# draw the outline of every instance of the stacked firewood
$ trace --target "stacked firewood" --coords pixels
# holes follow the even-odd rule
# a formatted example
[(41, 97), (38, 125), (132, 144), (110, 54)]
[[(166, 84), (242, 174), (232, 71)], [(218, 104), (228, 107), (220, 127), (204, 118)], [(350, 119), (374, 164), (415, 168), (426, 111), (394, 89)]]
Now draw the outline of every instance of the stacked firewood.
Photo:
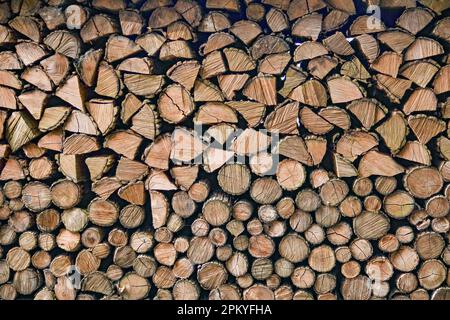
[(450, 16), (450, 1), (420, 0), (130, 0), (1, 0), (0, 13), (0, 299), (306, 299), (450, 299), (450, 124)]

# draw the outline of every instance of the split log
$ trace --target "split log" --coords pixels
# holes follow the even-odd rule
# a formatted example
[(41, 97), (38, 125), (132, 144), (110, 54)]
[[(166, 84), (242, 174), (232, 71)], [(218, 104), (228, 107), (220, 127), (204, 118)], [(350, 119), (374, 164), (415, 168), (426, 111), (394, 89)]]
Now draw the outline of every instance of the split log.
[[(448, 299), (450, 250), (446, 244), (450, 227), (450, 163), (450, 106), (449, 23), (447, 2), (424, 0), (368, 1), (308, 0), (218, 1), (166, 0), (20, 1), (0, 1), (0, 140), (0, 275), (0, 299), (110, 300), (115, 299), (346, 299)], [(360, 13), (363, 5), (380, 8), (381, 14)], [(72, 266), (76, 267), (81, 286), (71, 285)], [(395, 8), (395, 22), (385, 18)]]

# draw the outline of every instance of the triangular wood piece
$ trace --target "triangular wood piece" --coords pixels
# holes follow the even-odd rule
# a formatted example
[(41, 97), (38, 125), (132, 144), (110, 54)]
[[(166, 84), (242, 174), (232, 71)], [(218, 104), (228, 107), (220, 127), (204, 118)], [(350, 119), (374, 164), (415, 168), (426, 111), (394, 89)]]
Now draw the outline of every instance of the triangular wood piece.
[(41, 39), (41, 27), (38, 20), (32, 17), (22, 16), (17, 16), (9, 22), (9, 26), (18, 32), (24, 35), (35, 42), (39, 43)]
[(231, 149), (237, 154), (243, 156), (247, 156), (257, 154), (263, 151), (267, 151), (271, 142), (271, 137), (270, 137), (262, 131), (253, 129), (251, 128), (247, 128), (237, 136), (237, 138), (232, 142)]
[(405, 93), (411, 86), (411, 81), (398, 78), (394, 78), (386, 75), (380, 74), (376, 74), (376, 81), (377, 87), (381, 90), (385, 91), (390, 100), (395, 103), (400, 103), (400, 101), (403, 97)]
[(323, 56), (312, 59), (308, 63), (307, 70), (315, 77), (319, 79), (323, 79), (326, 75), (338, 65), (338, 60), (334, 58), (332, 58), (328, 56)]
[(312, 158), (307, 149), (307, 147), (303, 139), (299, 136), (290, 136), (285, 138), (280, 141), (277, 147), (279, 154), (298, 161), (308, 166), (312, 166), (314, 163)]
[(327, 92), (324, 86), (317, 80), (309, 80), (303, 83), (291, 91), (288, 97), (292, 99), (301, 103), (316, 107), (326, 107), (328, 98)]
[(257, 102), (247, 101), (230, 101), (225, 103), (235, 110), (246, 120), (249, 127), (254, 127), (258, 125), (262, 120), (265, 114), (266, 109), (265, 105)]
[(373, 175), (384, 176), (394, 176), (404, 172), (404, 168), (396, 162), (388, 155), (381, 153), (378, 151), (368, 151), (362, 158), (359, 164), (358, 171), (361, 177), (368, 177)]
[(349, 35), (354, 36), (364, 34), (376, 33), (384, 31), (386, 28), (384, 24), (377, 16), (373, 15), (364, 15), (362, 16), (358, 16), (353, 22), (349, 29)]
[(11, 51), (2, 51), (4, 52), (0, 52), (0, 70), (19, 70), (23, 68), (22, 63), (16, 53)]
[(438, 14), (440, 14), (447, 9), (450, 8), (450, 3), (449, 3), (445, 1), (424, 0), (423, 0), (419, 0), (419, 2), (432, 10)]
[(100, 95), (112, 98), (116, 98), (119, 94), (121, 89), (121, 84), (119, 76), (116, 70), (110, 65), (103, 61), (99, 65), (98, 70), (98, 74), (97, 83), (95, 88), (95, 92)]
[(206, 55), (216, 50), (218, 50), (230, 45), (234, 43), (235, 39), (231, 34), (223, 32), (216, 32), (218, 33), (214, 33), (208, 37), (208, 39), (205, 43), (201, 45), (199, 49), (199, 53), (202, 55)]
[(201, 80), (199, 79), (195, 81), (194, 94), (194, 101), (198, 102), (217, 101), (223, 101), (224, 97), (222, 93), (218, 87), (214, 84), (211, 82), (207, 80)]
[(139, 46), (130, 39), (126, 37), (118, 35), (112, 35), (108, 40), (106, 44), (105, 55), (105, 59), (110, 63), (120, 60), (132, 55), (136, 54), (142, 50), (140, 46)]
[(96, 123), (98, 128), (104, 136), (106, 134), (115, 126), (116, 117), (117, 111), (118, 113), (117, 107), (114, 106), (114, 100), (96, 99), (92, 99), (86, 103), (87, 110), (92, 117)]
[(70, 68), (69, 59), (63, 55), (56, 52), (55, 54), (41, 61), (40, 64), (45, 72), (55, 85), (59, 85), (66, 76)]
[(238, 121), (237, 115), (234, 110), (225, 104), (221, 102), (207, 102), (199, 108), (194, 118), (194, 123), (199, 124), (205, 124), (207, 125), (220, 123), (224, 122), (225, 123), (237, 123)]
[(352, 103), (347, 106), (347, 109), (354, 114), (364, 127), (364, 128), (369, 129), (375, 124), (382, 120), (385, 116), (387, 111), (385, 107), (380, 104), (379, 102), (374, 99), (363, 98), (352, 102)]
[(444, 121), (432, 116), (427, 116), (423, 114), (421, 114), (414, 116), (408, 116), (408, 124), (411, 129), (421, 143), (426, 144), (433, 138), (437, 135), (442, 132), (446, 130), (446, 125)]
[(314, 165), (319, 165), (322, 161), (326, 153), (327, 149), (327, 141), (325, 138), (317, 136), (307, 136), (305, 139), (305, 143), (307, 147), (308, 152), (311, 156)]
[[(16, 52), (18, 56), (25, 66), (27, 66), (31, 65), (45, 57), (47, 54), (47, 52), (43, 47), (36, 43), (27, 41), (25, 41), (17, 44), (15, 47)], [(4, 39), (3, 37), (0, 39)]]
[(390, 76), (396, 78), (398, 73), (399, 68), (402, 63), (402, 55), (399, 54), (395, 52), (390, 52), (386, 51), (381, 55), (372, 63), (371, 67), (375, 70), (379, 72)]
[(425, 88), (434, 76), (439, 70), (439, 65), (432, 60), (419, 60), (407, 63), (406, 63), (401, 67), (400, 71), (400, 75), (410, 80), (419, 86)]
[(325, 32), (333, 31), (340, 28), (341, 27), (348, 21), (349, 15), (348, 13), (338, 10), (331, 10), (325, 17), (323, 21), (322, 27)]
[(402, 112), (398, 111), (393, 111), (388, 119), (381, 124), (376, 130), (380, 135), (383, 139), (388, 148), (390, 149), (393, 154), (397, 153), (403, 146), (405, 144), (408, 133), (408, 127), (405, 119)]
[(134, 94), (130, 93), (128, 93), (122, 102), (121, 108), (120, 112), (121, 112), (120, 116), (123, 123), (128, 124), (129, 121), (134, 114), (140, 109), (143, 104), (142, 101), (137, 98)]
[(61, 152), (63, 147), (64, 134), (61, 128), (58, 128), (48, 133), (39, 139), (38, 144), (39, 147), (42, 148), (59, 152)]
[(153, 228), (157, 229), (165, 225), (169, 214), (169, 203), (167, 199), (164, 194), (158, 191), (150, 191), (150, 201), (152, 221)]
[(317, 13), (314, 13), (307, 15), (300, 18), (293, 24), (291, 33), (295, 36), (315, 40), (313, 41), (317, 40), (319, 35), (322, 30), (322, 15)]
[(234, 25), (230, 28), (230, 32), (233, 34), (243, 42), (247, 45), (248, 45), (259, 36), (262, 32), (262, 30), (260, 26), (256, 22), (247, 20), (240, 20), (233, 24)]
[(404, 11), (401, 16), (397, 19), (396, 24), (400, 27), (408, 31), (412, 34), (416, 34), (426, 27), (431, 21), (433, 19), (433, 15), (430, 10), (419, 7), (416, 8), (409, 8)]
[[(279, 8), (283, 10), (287, 10), (287, 13), (290, 20), (293, 20), (303, 16), (309, 13), (312, 13), (326, 7), (326, 3), (324, 1), (306, 0), (285, 1), (273, 0), (263, 0), (263, 3), (271, 5)], [(349, 5), (343, 4), (346, 8), (351, 7), (352, 4), (349, 3)], [(327, 1), (331, 7), (333, 6), (332, 1)]]
[(63, 146), (63, 150), (64, 154), (71, 155), (78, 155), (90, 153), (96, 151), (100, 150), (100, 145), (97, 140), (96, 137), (90, 136), (83, 134), (73, 134), (64, 140)]
[(447, 66), (442, 67), (439, 71), (435, 78), (433, 83), (434, 91), (437, 94), (441, 94), (450, 91), (450, 65), (445, 65)]
[(170, 180), (165, 171), (152, 169), (150, 173), (145, 182), (145, 186), (147, 190), (158, 190), (162, 191), (177, 190), (177, 186)]
[(118, 163), (116, 170), (116, 177), (121, 181), (128, 182), (141, 179), (145, 177), (148, 173), (149, 169), (147, 165), (137, 161), (131, 160), (125, 157), (121, 157)]
[(386, 45), (397, 53), (401, 53), (405, 49), (411, 45), (415, 40), (414, 36), (407, 32), (401, 30), (393, 29), (378, 34), (377, 37), (380, 42)]
[(328, 50), (325, 47), (321, 42), (311, 41), (304, 41), (306, 42), (302, 42), (299, 46), (297, 46), (294, 52), (293, 61), (297, 62), (305, 60), (309, 60), (328, 54)]
[(145, 149), (144, 154), (144, 162), (151, 167), (160, 169), (165, 170), (169, 169), (169, 162), (172, 146), (172, 139), (170, 134), (160, 134), (155, 140), (149, 147)]
[(276, 75), (280, 75), (285, 69), (291, 60), (291, 55), (287, 51), (283, 53), (278, 53), (269, 55), (259, 61), (258, 72), (266, 74)]
[(14, 152), (20, 149), (24, 145), (40, 135), (38, 128), (38, 123), (25, 112), (23, 111), (16, 111), (11, 114), (7, 121), (6, 128), (6, 138), (11, 148), (11, 151)]
[(431, 157), (430, 152), (427, 147), (423, 144), (417, 141), (407, 141), (403, 148), (396, 154), (396, 157), (404, 159), (410, 161), (425, 165), (431, 165)]
[(277, 107), (274, 111), (267, 116), (264, 125), (269, 132), (274, 132), (284, 134), (297, 134), (299, 133), (297, 124), (299, 111), (299, 102), (293, 102), (285, 105)]
[(221, 149), (220, 148), (208, 147), (203, 154), (203, 169), (207, 172), (213, 172), (221, 167), (231, 159), (233, 158), (235, 154), (233, 151)]
[(60, 126), (66, 119), (70, 113), (71, 109), (68, 107), (60, 107), (51, 107), (45, 108), (43, 115), (39, 122), (39, 130), (43, 132), (53, 130)]
[(79, 110), (84, 111), (84, 104), (86, 97), (86, 92), (77, 75), (72, 75), (66, 82), (59, 87), (56, 91), (55, 95), (63, 100), (67, 102)]
[(159, 133), (159, 120), (158, 115), (155, 110), (155, 106), (147, 103), (145, 103), (142, 107), (132, 118), (132, 124), (131, 129), (136, 132), (148, 139), (154, 140)]
[(183, 190), (188, 190), (195, 181), (197, 178), (199, 170), (199, 166), (176, 166), (171, 169), (170, 172), (171, 175), (174, 180), (176, 185), (178, 186)]
[(119, 130), (112, 133), (106, 136), (104, 143), (104, 148), (109, 148), (118, 154), (122, 155), (130, 159), (134, 159), (136, 157), (139, 148), (143, 140), (140, 136), (130, 131)]
[(106, 174), (111, 168), (115, 162), (114, 156), (112, 155), (99, 155), (101, 156), (90, 157), (85, 160), (86, 166), (89, 172), (91, 181), (94, 181), (102, 178), (104, 174)]
[(32, 90), (21, 94), (18, 98), (22, 104), (30, 113), (34, 119), (39, 120), (41, 117), (44, 107), (49, 96), (45, 93), (39, 90)]
[(204, 150), (206, 146), (202, 140), (196, 133), (185, 128), (177, 127), (172, 133), (172, 148), (170, 157), (172, 161), (176, 163), (189, 162), (193, 160), (197, 157), (201, 155)]
[(96, 14), (89, 19), (83, 26), (80, 32), (81, 39), (86, 43), (91, 42), (105, 36), (115, 33), (119, 31), (117, 26), (114, 22), (109, 16), (102, 14)]
[(283, 85), (283, 88), (279, 90), (279, 94), (286, 98), (291, 93), (293, 89), (297, 87), (307, 79), (307, 74), (303, 72), (297, 67), (294, 65), (290, 65), (286, 72)]
[[(135, 35), (140, 35), (143, 27), (144, 23), (142, 16), (140, 15), (138, 11), (130, 10), (123, 10), (119, 11), (119, 19), (122, 32), (122, 34), (126, 36)], [(142, 11), (142, 6), (141, 9)]]
[(341, 156), (337, 153), (333, 153), (333, 165), (336, 176), (340, 178), (345, 177), (353, 177), (358, 175), (358, 172), (354, 165), (347, 159)]
[(405, 53), (404, 60), (406, 61), (417, 60), (443, 54), (444, 50), (441, 44), (435, 40), (430, 38), (423, 37), (419, 37), (409, 46)]
[(132, 182), (125, 186), (121, 187), (118, 191), (118, 196), (124, 200), (132, 204), (139, 205), (144, 205), (146, 200), (145, 193), (144, 183), (142, 181), (138, 181), (136, 182)]
[(2, 170), (1, 171), (0, 177), (0, 181), (11, 180), (20, 180), (25, 179), (25, 174), (24, 169), (18, 158), (12, 157), (10, 157), (6, 162)]
[(109, 177), (105, 177), (95, 182), (92, 185), (92, 191), (97, 194), (100, 198), (105, 199), (109, 198), (116, 190), (120, 188), (122, 184), (118, 180), (117, 178)]
[(350, 128), (351, 124), (351, 120), (348, 114), (344, 109), (336, 107), (328, 107), (320, 110), (318, 114), (320, 116), (332, 124), (344, 130), (348, 130)]
[(59, 169), (63, 175), (64, 175), (69, 179), (75, 182), (75, 183), (79, 182), (86, 181), (88, 178), (86, 170), (84, 166), (83, 156), (74, 154), (75, 155), (68, 155), (64, 153), (57, 155), (57, 160), (59, 165)]
[(91, 135), (98, 135), (99, 132), (95, 123), (91, 117), (87, 114), (78, 110), (73, 110), (65, 122), (64, 126), (64, 130), (71, 132), (78, 133), (83, 133)]
[(318, 135), (322, 135), (327, 133), (332, 130), (334, 126), (320, 116), (315, 113), (308, 107), (303, 107), (300, 112), (300, 123), (309, 131), (314, 134)]
[(190, 91), (194, 87), (195, 81), (200, 70), (201, 66), (197, 61), (193, 60), (187, 61), (179, 62), (170, 68), (167, 72), (167, 76), (172, 80), (180, 84)]
[(355, 52), (354, 50), (347, 40), (345, 36), (342, 32), (337, 32), (323, 40), (323, 44), (325, 45), (327, 49), (337, 54), (337, 55), (348, 56), (354, 54)]
[(413, 91), (413, 92), (404, 105), (403, 108), (404, 113), (408, 115), (408, 114), (419, 111), (435, 111), (437, 108), (437, 98), (432, 89), (426, 88), (419, 88)]
[(224, 75), (219, 75), (218, 78), (218, 82), (221, 89), (224, 95), (227, 100), (231, 100), (234, 98), (236, 91), (237, 91), (241, 90), (244, 85), (247, 81), (250, 75), (246, 74), (226, 74)]
[(372, 149), (378, 145), (377, 137), (373, 134), (360, 130), (351, 130), (344, 133), (336, 143), (336, 152), (340, 154), (347, 159), (351, 161), (355, 160), (362, 154)]
[(380, 52), (379, 44), (375, 37), (371, 35), (367, 34), (363, 34), (356, 37), (355, 36), (355, 41), (357, 44), (359, 49), (362, 53), (366, 60), (370, 63), (372, 63), (378, 56)]
[(134, 57), (123, 60), (119, 65), (118, 64), (117, 70), (123, 72), (132, 73), (145, 74), (150, 75), (153, 71), (154, 65), (153, 61), (146, 57), (142, 58)]
[(152, 33), (147, 33), (141, 36), (140, 36), (136, 39), (136, 43), (146, 51), (149, 56), (154, 56), (160, 49), (166, 40), (164, 36), (159, 33), (155, 32), (150, 32)]
[(450, 30), (450, 18), (448, 17), (438, 21), (435, 26), (432, 32), (432, 34), (436, 36), (441, 39), (443, 39), (448, 42), (450, 42), (450, 33), (447, 31)]
[(342, 75), (361, 81), (367, 81), (371, 76), (367, 70), (361, 62), (357, 57), (353, 57), (352, 60), (344, 62), (342, 65), (340, 72)]
[(249, 98), (258, 102), (262, 103), (266, 105), (276, 105), (277, 103), (276, 94), (277, 96), (276, 85), (276, 81), (275, 77), (271, 76), (258, 76), (249, 80), (249, 81), (243, 90), (242, 93)]
[(327, 81), (328, 86), (332, 102), (335, 103), (343, 103), (348, 102), (362, 98), (363, 98), (363, 94), (358, 86), (353, 82), (347, 78), (343, 77), (335, 77)]
[(40, 66), (34, 66), (28, 68), (22, 73), (21, 78), (41, 90), (46, 91), (52, 91), (53, 87), (50, 79)]
[(214, 139), (214, 144), (218, 144), (222, 146), (235, 137), (236, 131), (236, 126), (231, 124), (223, 123), (215, 125), (214, 125), (209, 128), (206, 131), (203, 136), (204, 140), (210, 143), (212, 142), (212, 139)]
[(77, 59), (80, 53), (81, 47), (80, 41), (78, 37), (67, 31), (63, 30), (58, 30), (51, 33), (44, 39), (44, 43), (55, 51), (61, 54), (73, 59)]
[(22, 83), (17, 76), (17, 75), (10, 71), (2, 70), (0, 72), (0, 86), (4, 86), (19, 90), (23, 89), (22, 88)]
[(231, 72), (243, 72), (250, 71), (256, 68), (256, 64), (250, 56), (241, 49), (233, 48), (227, 48), (223, 50), (223, 51), (227, 61), (229, 68)]
[(82, 81), (89, 87), (94, 86), (97, 78), (98, 67), (103, 55), (103, 50), (99, 49), (95, 50), (91, 49), (84, 54), (80, 59), (77, 65), (77, 70), (79, 74)]
[(250, 50), (251, 55), (254, 60), (258, 60), (262, 57), (266, 55), (274, 54), (283, 52), (290, 51), (289, 44), (282, 37), (273, 35), (265, 35), (258, 38), (253, 44)]
[(165, 84), (164, 75), (155, 75), (133, 74), (124, 74), (124, 83), (130, 92), (136, 95), (145, 97), (150, 98), (154, 97), (158, 93), (159, 93)]

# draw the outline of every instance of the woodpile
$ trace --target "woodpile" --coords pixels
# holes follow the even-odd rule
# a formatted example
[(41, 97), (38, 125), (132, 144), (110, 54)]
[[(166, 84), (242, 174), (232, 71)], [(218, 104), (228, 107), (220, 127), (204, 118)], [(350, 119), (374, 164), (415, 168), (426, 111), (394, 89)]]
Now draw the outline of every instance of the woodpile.
[(299, 300), (450, 299), (450, 51), (450, 1), (306, 0), (78, 0), (1, 0), (0, 6), (0, 300), (25, 299), (47, 300), (140, 299), (294, 299)]

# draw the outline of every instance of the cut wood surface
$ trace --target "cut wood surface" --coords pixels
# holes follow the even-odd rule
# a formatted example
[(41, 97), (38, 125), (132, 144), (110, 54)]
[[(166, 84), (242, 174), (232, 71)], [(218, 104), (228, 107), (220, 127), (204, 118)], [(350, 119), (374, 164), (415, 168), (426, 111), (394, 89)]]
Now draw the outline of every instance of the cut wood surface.
[(57, 300), (219, 299), (246, 300), (285, 299), (305, 300), (450, 299), (450, 2), (425, 0), (366, 1), (357, 0), (78, 0), (0, 0), (0, 300), (16, 299)]

